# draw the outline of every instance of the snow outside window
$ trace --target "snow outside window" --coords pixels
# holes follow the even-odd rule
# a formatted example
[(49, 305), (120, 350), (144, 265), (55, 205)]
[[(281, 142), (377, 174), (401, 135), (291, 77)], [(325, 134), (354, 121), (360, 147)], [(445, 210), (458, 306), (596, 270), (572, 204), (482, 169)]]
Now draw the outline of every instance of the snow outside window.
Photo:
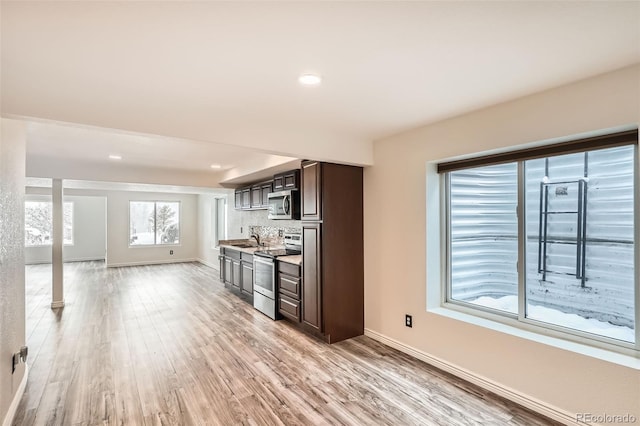
[[(540, 326), (546, 326), (610, 342), (635, 343), (635, 293), (634, 166), (635, 144), (537, 159), (451, 171), (447, 173), (448, 267), (447, 301), (504, 315)], [(518, 194), (523, 193), (524, 207), (518, 215)], [(518, 256), (523, 250), (526, 265), (518, 269)], [(519, 181), (519, 167), (523, 182)]]
[[(53, 229), (52, 224), (52, 202), (48, 201), (25, 201), (25, 247), (31, 247), (51, 245)], [(73, 202), (63, 202), (63, 244), (68, 245), (73, 245)]]
[(130, 201), (129, 223), (130, 221), (129, 242), (130, 246), (141, 245), (172, 245), (180, 243), (180, 202), (173, 202), (137, 201)]

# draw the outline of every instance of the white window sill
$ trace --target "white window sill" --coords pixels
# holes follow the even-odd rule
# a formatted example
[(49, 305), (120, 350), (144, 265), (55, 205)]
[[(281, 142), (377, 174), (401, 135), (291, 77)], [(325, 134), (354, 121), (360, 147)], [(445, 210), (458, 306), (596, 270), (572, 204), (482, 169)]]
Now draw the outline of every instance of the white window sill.
[(441, 307), (428, 309), (428, 312), (438, 315), (489, 329), (525, 339), (546, 345), (602, 360), (637, 370), (640, 370), (640, 352), (635, 356), (620, 353), (554, 337), (526, 330), (499, 322), (469, 314), (443, 306)]

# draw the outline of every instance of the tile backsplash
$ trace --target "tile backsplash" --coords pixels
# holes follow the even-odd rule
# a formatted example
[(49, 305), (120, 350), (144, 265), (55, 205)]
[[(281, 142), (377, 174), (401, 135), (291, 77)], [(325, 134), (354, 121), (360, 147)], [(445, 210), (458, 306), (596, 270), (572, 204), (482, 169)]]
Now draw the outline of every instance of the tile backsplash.
[(269, 220), (267, 210), (260, 210), (246, 211), (230, 208), (227, 212), (227, 219), (228, 239), (238, 239), (249, 238), (252, 233), (252, 230), (260, 236), (261, 240), (271, 244), (281, 244), (284, 240), (280, 234), (280, 230), (284, 233), (301, 233), (301, 222), (298, 220)]
[(279, 227), (271, 226), (249, 226), (249, 235), (255, 233), (260, 236), (261, 242), (267, 243), (269, 245), (284, 244), (283, 233), (300, 233), (302, 229), (298, 228)]

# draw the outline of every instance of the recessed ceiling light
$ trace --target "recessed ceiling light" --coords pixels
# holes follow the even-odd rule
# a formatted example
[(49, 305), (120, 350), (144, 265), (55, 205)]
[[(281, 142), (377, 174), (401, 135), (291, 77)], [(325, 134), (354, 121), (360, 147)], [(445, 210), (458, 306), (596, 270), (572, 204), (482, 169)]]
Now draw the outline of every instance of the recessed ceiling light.
[(213, 169), (220, 169), (223, 167), (219, 164), (211, 164), (210, 168)]
[(301, 84), (306, 85), (318, 85), (320, 84), (322, 80), (320, 76), (319, 75), (311, 74), (304, 74), (300, 76), (298, 80)]
[(109, 159), (116, 160), (121, 160), (123, 156), (112, 154), (108, 156)]

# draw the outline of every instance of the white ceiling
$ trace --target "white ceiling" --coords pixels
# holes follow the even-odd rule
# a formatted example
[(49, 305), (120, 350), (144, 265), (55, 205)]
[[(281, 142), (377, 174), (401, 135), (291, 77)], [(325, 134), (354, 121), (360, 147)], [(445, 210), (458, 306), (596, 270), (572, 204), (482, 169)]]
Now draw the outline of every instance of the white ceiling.
[[(121, 155), (122, 162), (151, 167), (161, 166), (171, 169), (212, 170), (210, 166), (214, 164), (221, 166), (221, 170), (231, 169), (246, 161), (247, 156), (266, 157), (270, 155), (246, 148), (189, 140), (111, 131), (103, 129), (64, 125), (57, 123), (30, 122), (28, 126), (29, 143), (27, 147), (29, 155), (50, 156), (62, 156), (68, 159), (74, 159), (99, 162), (108, 160), (109, 155)], [(291, 157), (282, 157), (282, 161), (291, 161)]]
[[(310, 158), (366, 165), (372, 163), (372, 141), (431, 122), (640, 62), (640, 2), (268, 2), (2, 2), (2, 115), (75, 123), (71, 128), (57, 129), (54, 122), (34, 124), (29, 131), (29, 153), (40, 156), (103, 162), (107, 153), (118, 153), (133, 164), (178, 169), (206, 169), (213, 161), (238, 168), (217, 179), (254, 173), (261, 163), (274, 164), (273, 154), (296, 158)], [(296, 82), (299, 73), (320, 72), (324, 80), (320, 87), (302, 87)], [(80, 130), (77, 125), (99, 127)]]

